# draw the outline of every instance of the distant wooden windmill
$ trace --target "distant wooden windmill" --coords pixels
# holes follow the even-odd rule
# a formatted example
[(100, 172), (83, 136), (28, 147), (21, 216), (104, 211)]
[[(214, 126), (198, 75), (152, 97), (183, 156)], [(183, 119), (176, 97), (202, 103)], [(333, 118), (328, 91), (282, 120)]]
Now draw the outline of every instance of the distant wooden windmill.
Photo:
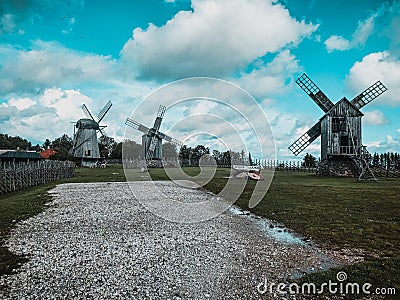
[(179, 147), (180, 147), (184, 144), (178, 140), (171, 137), (159, 131), (164, 115), (166, 107), (162, 105), (160, 105), (153, 127), (149, 128), (129, 118), (128, 117), (125, 124), (131, 127), (144, 133), (142, 136), (143, 158), (147, 161), (156, 160), (160, 160), (162, 157), (162, 139)]
[(375, 178), (372, 172), (369, 168), (369, 154), (365, 146), (362, 145), (361, 124), (361, 118), (364, 114), (359, 110), (367, 104), (386, 91), (388, 89), (379, 81), (378, 81), (350, 101), (344, 97), (335, 104), (318, 88), (305, 73), (295, 81), (316, 103), (324, 112), (325, 114), (318, 122), (292, 144), (289, 148), (296, 156), (300, 153), (317, 138), (321, 135), (321, 162), (319, 166), (319, 173), (322, 175), (340, 175), (338, 176), (351, 175), (358, 176), (360, 179), (370, 175)]
[(100, 159), (100, 154), (99, 150), (97, 137), (97, 133), (100, 132), (102, 136), (106, 136), (103, 129), (107, 126), (103, 125), (101, 127), (100, 123), (110, 109), (112, 105), (110, 100), (102, 109), (97, 116), (97, 121), (96, 121), (84, 103), (82, 106), (82, 108), (87, 118), (83, 118), (77, 121), (74, 127), (74, 133), (72, 153), (75, 158), (79, 159), (82, 166), (89, 166), (96, 162)]

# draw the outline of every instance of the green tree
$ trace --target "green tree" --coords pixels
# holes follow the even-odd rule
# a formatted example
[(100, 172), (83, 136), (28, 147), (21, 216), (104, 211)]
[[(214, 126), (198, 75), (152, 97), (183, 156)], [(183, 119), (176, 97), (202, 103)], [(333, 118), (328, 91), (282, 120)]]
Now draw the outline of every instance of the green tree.
[(43, 145), (42, 146), (44, 150), (45, 150), (51, 147), (51, 143), (49, 139), (46, 139)]
[(209, 148), (202, 145), (198, 145), (193, 149), (192, 154), (192, 158), (195, 159), (200, 159), (200, 157), (206, 154), (208, 154), (210, 153)]
[(187, 145), (183, 145), (180, 150), (179, 153), (179, 157), (182, 159), (189, 159), (189, 158), (192, 154), (192, 148), (190, 147), (185, 146)]
[(168, 142), (162, 144), (162, 157), (164, 158), (168, 158), (177, 157), (178, 155), (177, 149), (176, 145)]
[(242, 149), (240, 153), (241, 162), (243, 165), (245, 158), (245, 153), (243, 149)]
[(108, 158), (111, 154), (116, 143), (115, 142), (113, 138), (103, 135), (99, 138), (99, 143), (98, 141), (99, 146), (100, 156), (106, 158)]
[(29, 150), (30, 150), (38, 152), (42, 150), (39, 144), (35, 144), (37, 145), (31, 147)]
[(110, 156), (111, 159), (122, 159), (122, 147), (123, 143), (121, 141), (120, 143), (116, 143), (116, 145), (114, 145), (113, 149)]
[(222, 153), (222, 155), (221, 164), (226, 166), (230, 166), (231, 164), (231, 153), (230, 151), (226, 151)]
[[(51, 142), (49, 146), (57, 152), (56, 154), (50, 157), (50, 159), (59, 160), (67, 160), (72, 158), (69, 154), (69, 150), (73, 147), (73, 143), (72, 138), (65, 134)], [(48, 147), (44, 148), (47, 149), (47, 148)]]
[(212, 156), (213, 156), (215, 160), (218, 165), (220, 164), (222, 160), (222, 156), (221, 152), (217, 150), (213, 150), (213, 152)]
[(142, 146), (141, 144), (137, 144), (135, 141), (129, 140), (125, 140), (122, 145), (123, 151), (122, 155), (122, 159), (126, 160), (143, 159), (144, 159), (142, 151)]
[(378, 153), (374, 153), (373, 157), (372, 164), (374, 167), (378, 167), (380, 164), (380, 158)]
[(308, 153), (304, 156), (303, 163), (302, 162), (303, 167), (310, 168), (316, 167), (317, 163), (316, 165), (316, 158), (312, 155)]
[(249, 151), (248, 161), (249, 159), (249, 165), (252, 166), (253, 165), (252, 156), (251, 158), (251, 154)]
[(16, 150), (18, 148), (22, 150), (26, 150), (31, 148), (31, 143), (24, 139), (18, 136), (13, 136), (15, 137), (10, 136), (7, 134), (0, 134), (0, 149)]

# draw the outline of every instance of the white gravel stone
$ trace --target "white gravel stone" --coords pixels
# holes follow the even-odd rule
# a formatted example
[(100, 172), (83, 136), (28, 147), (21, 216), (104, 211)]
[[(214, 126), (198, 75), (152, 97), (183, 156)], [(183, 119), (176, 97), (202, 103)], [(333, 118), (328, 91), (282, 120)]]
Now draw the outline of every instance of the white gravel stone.
[[(285, 282), (291, 274), (301, 274), (312, 269), (320, 269), (334, 263), (315, 247), (305, 243), (284, 243), (269, 234), (259, 222), (267, 221), (250, 215), (226, 212), (208, 221), (190, 224), (173, 223), (158, 217), (147, 211), (132, 194), (127, 183), (86, 183), (82, 184), (62, 184), (53, 189), (54, 200), (46, 211), (18, 224), (7, 245), (15, 253), (29, 255), (30, 259), (16, 274), (4, 276), (0, 279), (0, 284), (7, 287), (0, 294), (4, 299), (268, 299), (269, 295), (259, 295), (257, 285), (261, 282)], [(177, 186), (172, 182), (156, 182), (172, 196), (183, 201), (201, 201), (215, 196), (192, 188), (189, 184), (185, 186)], [(153, 196), (148, 182), (130, 182), (131, 188), (135, 189), (135, 195), (142, 194), (146, 199)]]

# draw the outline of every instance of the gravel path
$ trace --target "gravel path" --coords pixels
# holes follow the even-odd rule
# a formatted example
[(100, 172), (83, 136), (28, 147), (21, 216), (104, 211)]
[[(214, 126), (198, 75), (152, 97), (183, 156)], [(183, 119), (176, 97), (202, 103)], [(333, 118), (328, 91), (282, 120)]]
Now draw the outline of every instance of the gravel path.
[[(166, 221), (147, 211), (132, 195), (127, 183), (87, 183), (81, 184), (62, 184), (51, 191), (55, 199), (44, 212), (19, 224), (8, 243), (11, 250), (17, 253), (30, 255), (31, 259), (14, 275), (1, 277), (0, 284), (7, 286), (8, 293), (0, 296), (7, 299), (260, 299), (268, 299), (269, 295), (257, 292), (257, 285), (262, 282), (281, 282), (291, 276), (314, 269), (324, 268), (329, 261), (318, 249), (305, 243), (285, 243), (268, 234), (256, 219), (235, 210), (230, 210), (211, 220), (192, 224), (182, 224)], [(173, 182), (157, 182), (171, 196), (188, 199), (204, 199), (213, 195), (191, 188), (175, 186)], [(131, 183), (136, 192), (150, 198), (149, 183), (144, 182)]]

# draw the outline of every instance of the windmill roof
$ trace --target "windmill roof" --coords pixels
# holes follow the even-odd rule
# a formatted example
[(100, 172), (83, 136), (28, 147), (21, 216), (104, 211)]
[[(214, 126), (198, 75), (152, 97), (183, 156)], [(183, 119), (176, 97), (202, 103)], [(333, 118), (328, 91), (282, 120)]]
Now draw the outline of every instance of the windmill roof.
[(340, 115), (340, 109), (344, 107), (350, 114), (350, 116), (364, 116), (364, 114), (354, 105), (345, 97), (342, 98), (342, 99), (335, 103), (335, 105), (321, 118), (322, 120), (325, 116)]
[(99, 128), (99, 124), (93, 120), (91, 119), (79, 119), (76, 124), (76, 128), (85, 129), (93, 129), (98, 130)]

